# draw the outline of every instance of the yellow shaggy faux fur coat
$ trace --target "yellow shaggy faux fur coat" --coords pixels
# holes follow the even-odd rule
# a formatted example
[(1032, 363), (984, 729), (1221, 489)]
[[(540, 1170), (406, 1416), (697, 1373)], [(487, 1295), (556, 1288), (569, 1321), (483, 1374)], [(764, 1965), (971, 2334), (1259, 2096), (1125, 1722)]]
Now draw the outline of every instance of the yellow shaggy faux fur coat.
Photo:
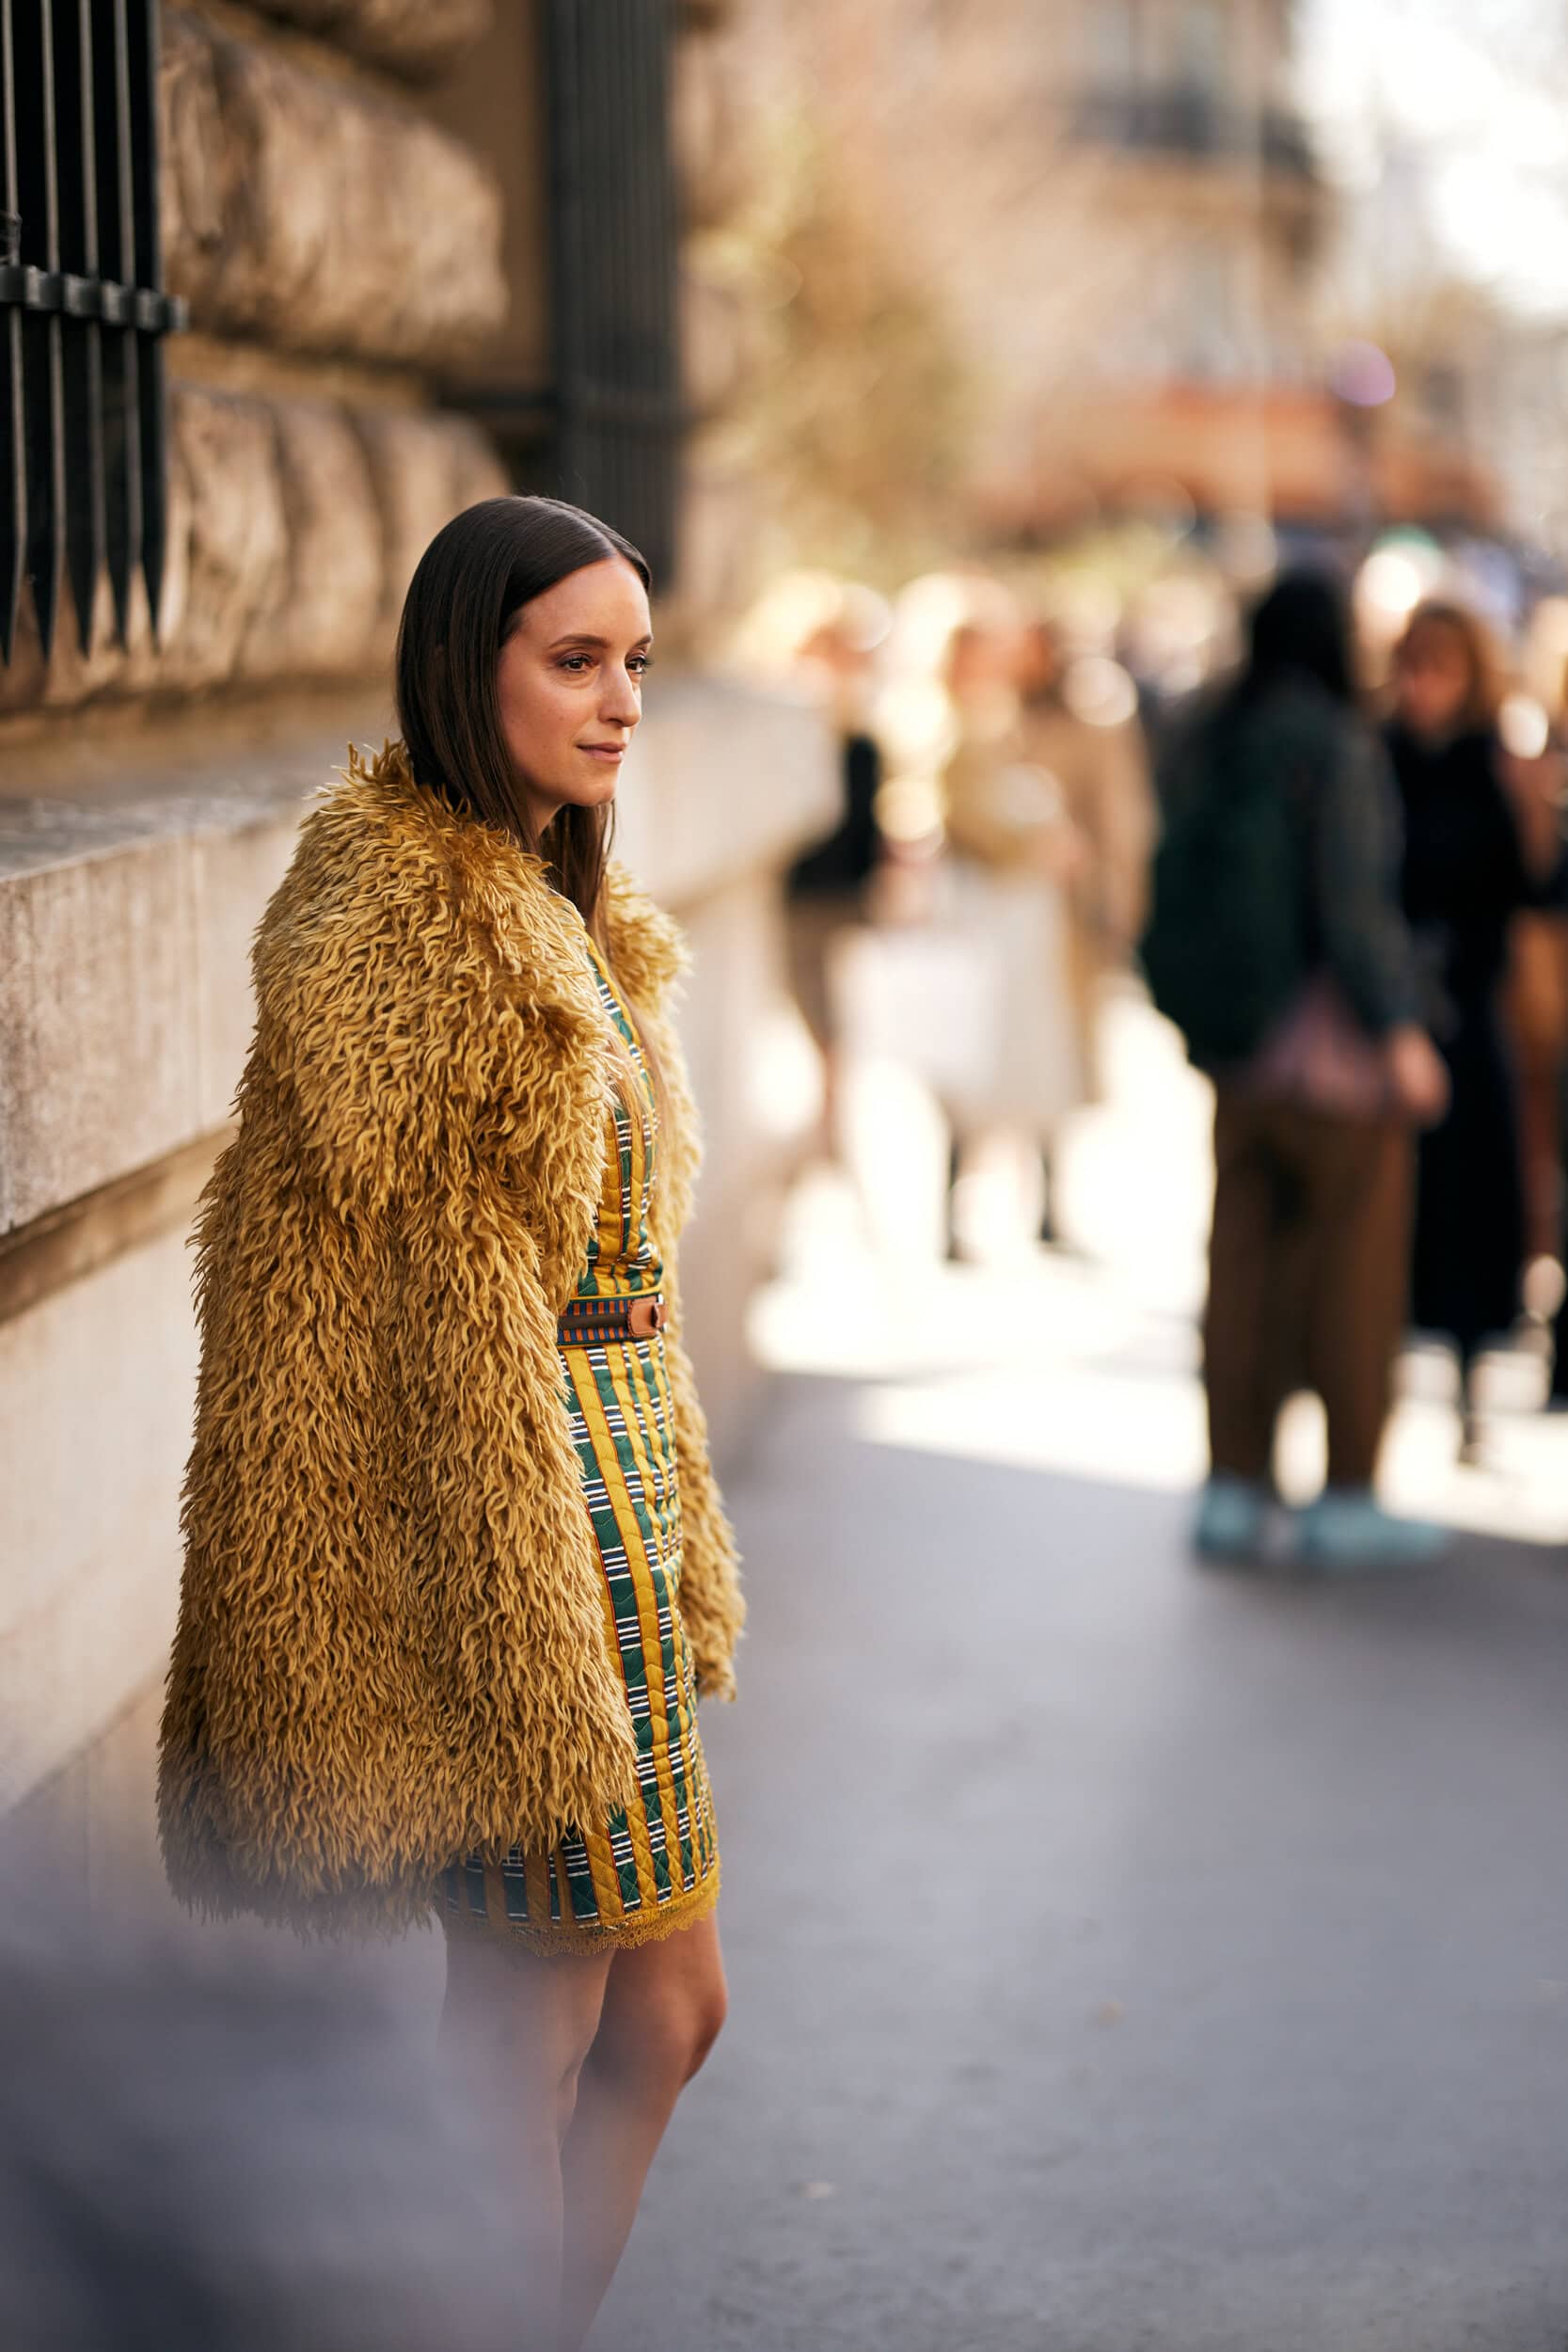
[[(636, 1754), (625, 1687), (609, 1644), (597, 1553), (569, 1430), (555, 1325), (584, 1267), (599, 1196), (611, 1084), (603, 1015), (577, 911), (550, 888), (543, 863), (415, 784), (400, 746), (350, 767), (312, 811), (255, 941), (258, 1028), (237, 1103), (241, 1121), (206, 1190), (198, 1227), (202, 1367), (184, 1509), (186, 1567), (162, 1733), (159, 1821), (173, 1886), (203, 1908), (257, 1910), (309, 1927), (395, 1926), (426, 1914), (436, 1873), (461, 1854), (551, 1846), (567, 1826), (594, 1821), (633, 1789)], [(703, 1417), (680, 1338), (673, 1257), (696, 1168), (695, 1123), (665, 1002), (684, 955), (675, 929), (612, 869), (608, 900), (610, 960), (662, 1062), (665, 1101), (656, 1225), (675, 1319), (667, 1336), (684, 1536), (680, 1604), (702, 1692), (728, 1695), (741, 1613), (733, 1541), (711, 1475)]]

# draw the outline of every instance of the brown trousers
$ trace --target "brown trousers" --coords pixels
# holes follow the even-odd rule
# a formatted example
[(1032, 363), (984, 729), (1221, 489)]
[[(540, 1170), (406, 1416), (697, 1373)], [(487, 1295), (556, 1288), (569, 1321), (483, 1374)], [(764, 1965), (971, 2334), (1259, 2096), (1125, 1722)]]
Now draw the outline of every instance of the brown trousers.
[(1327, 1416), (1329, 1485), (1370, 1485), (1388, 1412), (1391, 1372), (1406, 1314), (1415, 1145), (1410, 1129), (1390, 1120), (1352, 1120), (1220, 1087), (1215, 1125), (1216, 1184), (1204, 1336), (1205, 1374), (1212, 1468), (1254, 1481), (1269, 1477), (1278, 1411), (1288, 1395), (1302, 1386), (1320, 1394)]

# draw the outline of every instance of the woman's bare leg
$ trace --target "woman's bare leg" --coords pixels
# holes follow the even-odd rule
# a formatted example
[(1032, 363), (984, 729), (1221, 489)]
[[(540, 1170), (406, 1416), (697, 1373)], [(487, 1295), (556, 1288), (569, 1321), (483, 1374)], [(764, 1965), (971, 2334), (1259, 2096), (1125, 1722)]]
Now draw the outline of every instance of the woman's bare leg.
[(516, 2213), (518, 2268), (525, 2298), (523, 2344), (531, 2352), (556, 2352), (561, 2323), (563, 2228), (562, 2150), (572, 2121), (582, 2067), (600, 2024), (611, 1957), (540, 1957), (508, 1941), (503, 1933), (457, 1930), (447, 1937), (447, 1984), (438, 2042), (440, 2066), (488, 2163), (495, 2167)]
[(561, 2352), (579, 2352), (628, 2237), (648, 2169), (681, 2090), (700, 2068), (725, 2020), (726, 1990), (717, 1926), (712, 1917), (657, 1943), (621, 1952), (613, 1958), (595, 2037), (580, 2072), (575, 2112), (564, 2151), (565, 2218)]

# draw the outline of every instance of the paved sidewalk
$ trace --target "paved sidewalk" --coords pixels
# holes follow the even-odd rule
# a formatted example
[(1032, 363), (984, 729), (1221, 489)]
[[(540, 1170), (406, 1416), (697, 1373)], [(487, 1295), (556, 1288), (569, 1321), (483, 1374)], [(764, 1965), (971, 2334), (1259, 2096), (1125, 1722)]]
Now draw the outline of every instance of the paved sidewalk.
[[(763, 1304), (758, 1337), (783, 1371), (768, 1432), (733, 1500), (748, 1549), (752, 1614), (740, 1706), (707, 1719), (724, 1853), (733, 2024), (677, 2120), (595, 2344), (662, 2352), (1563, 2352), (1568, 2341), (1568, 1565), (1563, 1424), (1502, 1413), (1497, 1471), (1442, 1487), (1478, 1527), (1424, 1580), (1351, 1590), (1206, 1576), (1184, 1557), (1187, 1487), (1202, 1451), (1192, 1343), (1174, 1243), (1100, 1271), (1020, 1252), (1011, 1264), (947, 1272), (910, 1247), (866, 1247), (851, 1206), (826, 1187), (805, 1207), (789, 1276)], [(1447, 1410), (1417, 1397), (1397, 1436), (1410, 1483), (1447, 1478)], [(1099, 1201), (1137, 1138), (1127, 1127), (1093, 1146)]]

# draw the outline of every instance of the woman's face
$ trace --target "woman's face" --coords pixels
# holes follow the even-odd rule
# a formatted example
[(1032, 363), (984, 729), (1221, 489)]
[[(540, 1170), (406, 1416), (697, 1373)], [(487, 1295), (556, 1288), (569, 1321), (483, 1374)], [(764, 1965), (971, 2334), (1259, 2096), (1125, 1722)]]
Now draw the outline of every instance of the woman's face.
[(499, 654), (497, 682), (502, 733), (520, 779), (536, 836), (564, 805), (595, 806), (613, 800), (622, 760), (641, 714), (641, 685), (650, 659), (651, 628), (647, 595), (633, 566), (617, 556), (582, 567), (517, 611)]
[(1458, 728), (1473, 687), (1468, 649), (1455, 628), (1435, 622), (1416, 628), (1398, 654), (1395, 676), (1396, 705), (1399, 717), (1418, 736), (1441, 737)]

